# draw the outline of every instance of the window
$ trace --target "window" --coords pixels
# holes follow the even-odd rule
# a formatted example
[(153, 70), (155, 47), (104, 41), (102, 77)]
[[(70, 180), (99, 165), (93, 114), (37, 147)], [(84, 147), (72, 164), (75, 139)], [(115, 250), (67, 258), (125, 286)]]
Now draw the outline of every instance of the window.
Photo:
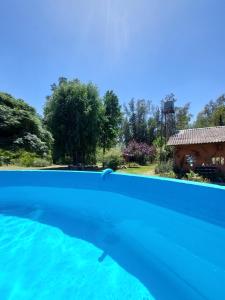
[(224, 165), (225, 161), (224, 157), (220, 156), (216, 157), (212, 157), (212, 163), (215, 165)]
[(187, 155), (185, 156), (187, 164), (191, 167), (193, 167), (196, 162), (196, 160), (195, 156), (191, 155)]

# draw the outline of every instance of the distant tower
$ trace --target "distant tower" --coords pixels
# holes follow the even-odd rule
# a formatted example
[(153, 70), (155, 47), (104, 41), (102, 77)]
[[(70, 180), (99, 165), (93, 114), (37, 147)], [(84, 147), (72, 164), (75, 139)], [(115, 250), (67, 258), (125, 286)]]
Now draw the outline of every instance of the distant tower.
[(175, 102), (174, 95), (172, 94), (166, 97), (162, 104), (162, 119), (164, 116), (164, 136), (166, 140), (167, 141), (170, 136), (175, 133), (176, 130), (175, 125), (175, 108), (174, 104)]
[(160, 162), (164, 160), (165, 159), (162, 154), (163, 144), (167, 142), (170, 136), (175, 133), (176, 130), (175, 125), (175, 108), (174, 104), (176, 100), (173, 94), (169, 94), (171, 95), (166, 96), (164, 100), (162, 100), (161, 105), (161, 137), (160, 156)]

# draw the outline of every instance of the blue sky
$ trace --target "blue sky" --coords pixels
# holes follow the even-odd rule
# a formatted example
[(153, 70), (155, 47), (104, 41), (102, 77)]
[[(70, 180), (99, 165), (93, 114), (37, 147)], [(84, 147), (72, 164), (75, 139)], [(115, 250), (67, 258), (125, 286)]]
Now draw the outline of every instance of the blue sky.
[(183, 104), (190, 100), (192, 113), (196, 114), (209, 99), (214, 99), (225, 92), (225, 0), (35, 0), (2, 0), (0, 4), (1, 17), (0, 22), (0, 90), (8, 92), (18, 98), (22, 98), (33, 105), (41, 114), (46, 95), (50, 94), (50, 85), (60, 77), (77, 78), (85, 82), (92, 81), (98, 86), (101, 95), (108, 89), (112, 89), (118, 94), (121, 104), (126, 102), (133, 97), (150, 99), (157, 104), (167, 94), (173, 92), (178, 100), (177, 104)]

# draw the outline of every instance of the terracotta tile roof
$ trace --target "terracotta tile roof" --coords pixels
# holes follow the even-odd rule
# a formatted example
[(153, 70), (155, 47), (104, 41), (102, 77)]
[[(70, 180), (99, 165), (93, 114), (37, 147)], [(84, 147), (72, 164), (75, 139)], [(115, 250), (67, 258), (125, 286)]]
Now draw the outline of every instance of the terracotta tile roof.
[(215, 127), (197, 128), (191, 129), (181, 130), (169, 138), (168, 142), (167, 144), (172, 146), (173, 145), (182, 145), (195, 144), (216, 143), (221, 142), (225, 142), (225, 126), (217, 126)]

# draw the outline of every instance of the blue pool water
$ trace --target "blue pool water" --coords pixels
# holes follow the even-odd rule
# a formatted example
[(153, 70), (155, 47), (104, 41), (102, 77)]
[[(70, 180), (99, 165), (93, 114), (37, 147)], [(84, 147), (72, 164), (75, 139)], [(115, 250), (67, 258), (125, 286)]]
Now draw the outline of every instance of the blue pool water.
[(26, 219), (15, 217), (0, 215), (0, 222), (1, 233), (0, 244), (0, 291), (1, 299), (15, 299), (19, 300), (30, 299), (49, 299), (53, 297), (55, 299), (135, 299), (153, 299), (148, 291), (139, 280), (132, 276), (122, 268), (109, 256), (104, 259), (104, 263), (99, 263), (98, 259), (102, 254), (102, 250), (87, 242), (77, 238), (73, 238), (65, 234), (59, 229)]
[[(0, 173), (0, 299), (62, 299), (100, 299), (170, 300), (183, 299), (225, 299), (225, 227), (223, 223), (224, 217), (224, 189), (200, 185), (190, 185), (173, 181), (164, 181), (135, 177), (110, 175), (105, 181), (96, 173), (83, 175), (72, 172), (68, 175), (64, 173), (18, 172)], [(175, 202), (178, 186), (184, 191), (179, 197), (179, 202)], [(198, 205), (205, 197), (205, 206)], [(158, 192), (151, 193), (159, 184)], [(212, 193), (215, 198), (209, 197)], [(124, 185), (130, 188), (124, 189)]]

